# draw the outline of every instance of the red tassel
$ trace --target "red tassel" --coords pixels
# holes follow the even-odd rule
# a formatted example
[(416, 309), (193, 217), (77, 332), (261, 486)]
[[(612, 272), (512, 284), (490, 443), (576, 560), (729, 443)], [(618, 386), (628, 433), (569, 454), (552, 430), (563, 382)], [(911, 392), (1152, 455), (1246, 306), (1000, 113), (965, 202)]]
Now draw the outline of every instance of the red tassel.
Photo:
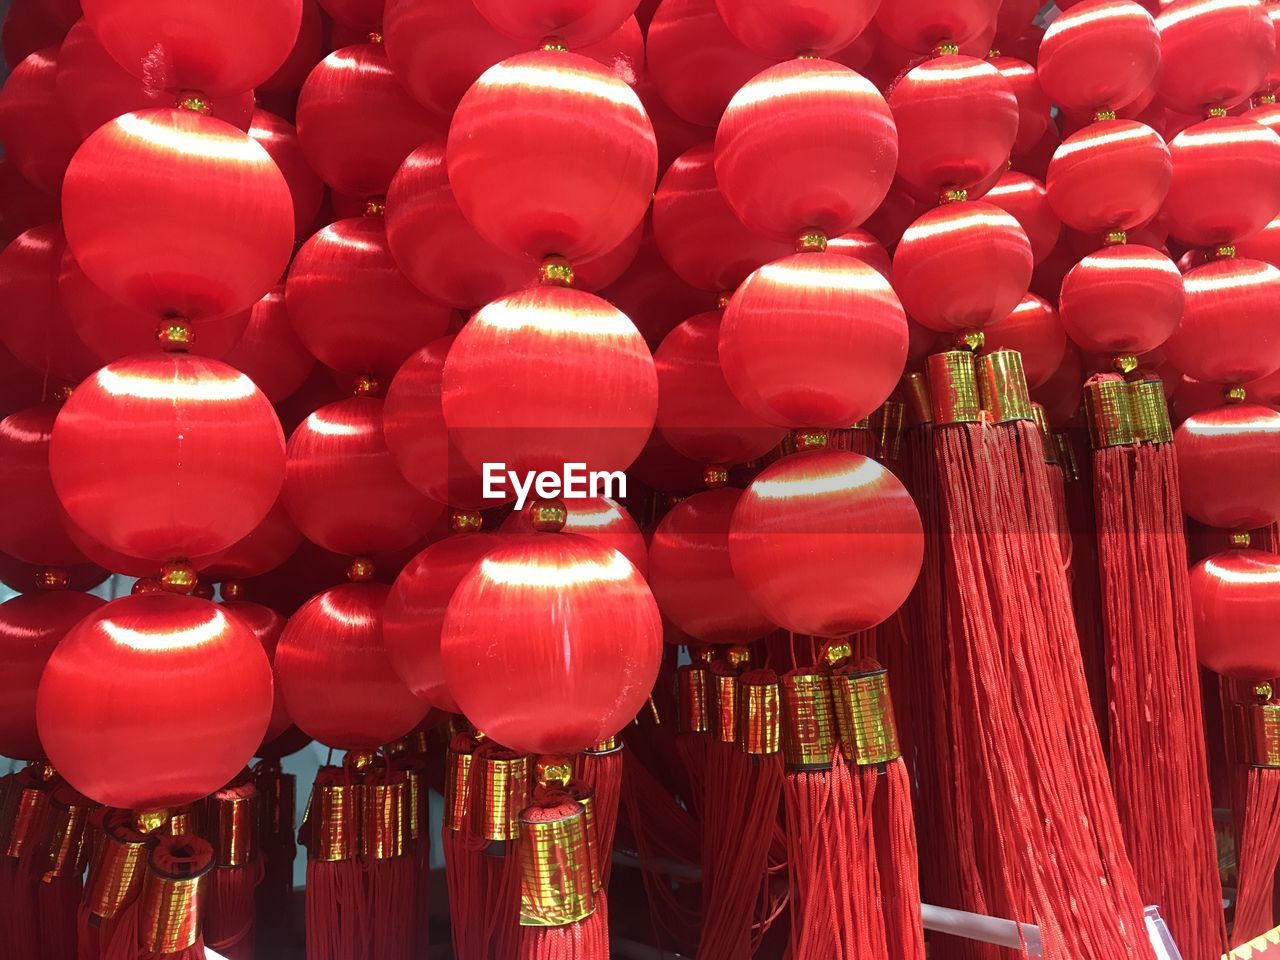
[[(147, 869), (136, 913), (138, 939), (130, 960), (205, 960), (202, 921), (205, 883), (214, 866), (213, 849), (207, 841), (191, 835), (159, 836), (150, 850)], [(107, 960), (115, 960), (113, 944)]]
[(92, 855), (84, 890), (84, 897), (77, 912), (78, 940), (77, 957), (81, 960), (99, 960), (106, 957), (112, 944), (119, 943), (126, 955), (137, 946), (137, 901), (142, 889), (149, 838), (137, 829), (134, 817), (128, 811), (100, 808), (93, 813), (92, 822), (99, 828), (100, 838)]
[(384, 960), (410, 960), (415, 932), (414, 908), (415, 862), (405, 844), (407, 837), (405, 815), (408, 805), (408, 775), (403, 771), (383, 769), (379, 766), (367, 771), (360, 789), (361, 825), (361, 848), (366, 874), (368, 906), (368, 956)]
[(880, 792), (876, 811), (878, 860), (884, 908), (883, 912), (888, 956), (905, 960), (924, 960), (926, 954), (922, 921), (916, 836), (914, 827), (909, 778), (904, 762), (900, 758), (887, 764), (881, 778), (883, 788)]
[(1178, 485), (1177, 463), (1159, 379), (1129, 383), (1115, 375), (1098, 375), (1085, 385), (1095, 447), (1094, 468), (1098, 553), (1105, 631), (1112, 780), (1125, 840), (1145, 903), (1158, 904), (1175, 940), (1189, 956), (1220, 956), (1226, 943), (1201, 713), (1199, 680), (1187, 578), (1188, 564)]
[(15, 781), (16, 797), (11, 827), (0, 858), (0, 909), (7, 913), (6, 934), (7, 946), (13, 958), (33, 958), (39, 956), (41, 943), (37, 895), (45, 870), (47, 853), (46, 834), (50, 812), (53, 772), (46, 764), (30, 764), (18, 773)]
[(78, 911), (84, 890), (83, 877), (89, 854), (90, 818), (94, 808), (92, 802), (64, 784), (60, 784), (54, 788), (48, 820), (45, 872), (37, 892), (37, 907), (40, 930), (40, 960), (76, 960)]
[(208, 896), (203, 930), (206, 943), (229, 960), (252, 960), (254, 954), (255, 890), (263, 878), (264, 868), (259, 849), (258, 825), (261, 817), (258, 790), (252, 782), (223, 788), (208, 799), (210, 826), (215, 844), (215, 868), (208, 884)]
[(596, 841), (594, 853), (599, 870), (599, 887), (608, 890), (612, 866), (612, 856), (618, 824), (624, 762), (624, 745), (616, 737), (580, 754), (575, 759), (575, 779), (586, 785), (592, 793), (592, 818)]
[(1237, 817), (1238, 876), (1234, 920), (1230, 940), (1233, 946), (1241, 945), (1275, 926), (1276, 871), (1280, 864), (1280, 745), (1280, 702), (1271, 698), (1270, 684), (1259, 684), (1254, 691), (1256, 702), (1238, 704), (1234, 712), (1232, 754), (1239, 772), (1235, 810)]
[(359, 859), (359, 808), (356, 785), (347, 770), (331, 766), (321, 768), (317, 774), (306, 820), (302, 829), (302, 840), (308, 851), (305, 910), (305, 939), (307, 960), (363, 960), (369, 937), (369, 921), (362, 864)]
[(709, 692), (712, 684), (710, 667), (702, 661), (679, 666), (676, 676), (677, 688), (678, 733), (675, 739), (676, 751), (689, 782), (688, 806), (695, 817), (701, 817), (704, 800), (710, 738)]
[(255, 890), (256, 938), (262, 953), (268, 956), (278, 956), (292, 940), (293, 916), (292, 900), (294, 863), (296, 855), (294, 820), (296, 805), (296, 779), (294, 775), (283, 773), (278, 761), (263, 761), (255, 768), (255, 782), (262, 807), (261, 854), (263, 862), (263, 878)]

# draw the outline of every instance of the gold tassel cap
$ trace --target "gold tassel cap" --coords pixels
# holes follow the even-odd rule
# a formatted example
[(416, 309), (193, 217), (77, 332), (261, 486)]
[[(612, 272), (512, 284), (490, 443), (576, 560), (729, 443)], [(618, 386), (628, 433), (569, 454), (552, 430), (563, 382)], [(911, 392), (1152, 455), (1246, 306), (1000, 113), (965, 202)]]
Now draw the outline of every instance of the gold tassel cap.
[(711, 680), (711, 672), (706, 664), (696, 662), (679, 666), (677, 670), (677, 690), (678, 734), (705, 734), (710, 732), (711, 722), (708, 706), (708, 697)]
[(845, 756), (859, 766), (881, 765), (896, 759), (901, 756), (888, 680), (887, 670), (881, 669), (868, 672), (839, 672), (831, 679), (840, 741)]
[[(558, 793), (560, 803), (527, 808), (519, 818), (519, 847), (521, 878), (520, 925), (541, 927), (564, 926), (584, 920), (594, 912), (593, 881), (585, 811), (582, 805), (564, 793)], [(556, 798), (556, 793), (543, 797), (544, 803)]]
[(760, 670), (746, 673), (738, 681), (738, 708), (739, 726), (737, 742), (740, 750), (751, 756), (764, 756), (778, 754), (781, 749), (781, 694), (777, 676), (771, 671)]
[(830, 770), (834, 761), (835, 739), (834, 705), (830, 678), (824, 672), (789, 672), (780, 679), (780, 686), (783, 717), (782, 725), (785, 758), (788, 769), (794, 771)]
[(926, 362), (928, 388), (934, 422), (940, 425), (981, 422), (984, 418), (978, 385), (976, 364), (972, 353), (967, 350), (952, 350), (929, 356)]
[(1090, 379), (1085, 386), (1085, 404), (1089, 425), (1092, 444), (1095, 450), (1136, 444), (1138, 438), (1132, 389), (1127, 381), (1115, 374), (1101, 374)]
[(979, 390), (982, 405), (992, 422), (996, 424), (1033, 420), (1033, 413), (1021, 357), (1016, 350), (1002, 349), (986, 353), (977, 358), (977, 370)]
[(150, 854), (141, 896), (140, 938), (144, 951), (157, 954), (172, 954), (186, 950), (195, 944), (200, 935), (202, 888), (205, 879), (214, 866), (212, 847), (205, 841), (195, 836), (185, 835), (176, 837), (160, 837)]
[(478, 790), (473, 799), (479, 805), (476, 812), (480, 819), (480, 835), (491, 841), (515, 840), (520, 834), (520, 811), (527, 805), (529, 797), (530, 758), (486, 743), (474, 755), (472, 761), (472, 786)]
[(352, 859), (357, 855), (359, 847), (359, 809), (357, 789), (340, 768), (326, 766), (317, 774), (306, 818), (309, 829), (306, 839), (309, 859), (326, 862), (338, 862)]

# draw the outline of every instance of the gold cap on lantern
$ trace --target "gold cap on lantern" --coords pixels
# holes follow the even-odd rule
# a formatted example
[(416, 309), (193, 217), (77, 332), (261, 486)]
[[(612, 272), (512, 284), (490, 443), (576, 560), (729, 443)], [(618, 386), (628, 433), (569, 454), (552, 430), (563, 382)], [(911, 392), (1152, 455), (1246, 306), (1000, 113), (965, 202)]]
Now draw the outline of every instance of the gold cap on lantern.
[(114, 919), (125, 906), (133, 901), (141, 890), (149, 840), (148, 836), (136, 829), (133, 819), (126, 811), (110, 811), (103, 823), (103, 838), (92, 861), (87, 877), (84, 901), (91, 916), (104, 920)]
[(356, 787), (344, 779), (336, 768), (325, 768), (317, 775), (306, 818), (310, 826), (307, 846), (309, 859), (326, 862), (335, 862), (353, 859), (357, 855), (359, 843), (359, 808)]
[(711, 732), (717, 741), (723, 743), (735, 743), (737, 738), (738, 710), (738, 696), (737, 691), (738, 681), (737, 670), (730, 664), (724, 661), (717, 661), (711, 665), (711, 678), (712, 684), (709, 695), (711, 709)]
[(178, 953), (192, 947), (200, 937), (201, 889), (205, 879), (214, 866), (211, 848), (207, 842), (195, 836), (186, 835), (161, 839), (151, 851), (140, 900), (140, 938), (144, 951), (156, 954)]
[(82, 876), (90, 856), (90, 819), (93, 809), (92, 802), (63, 785), (55, 790), (50, 803), (47, 852), (48, 860), (43, 878), (44, 882)]
[(490, 743), (473, 754), (472, 763), (473, 786), (479, 785), (479, 792), (472, 798), (478, 806), (475, 811), (479, 819), (479, 834), (490, 841), (515, 840), (519, 834), (520, 812), (528, 802), (530, 766), (529, 757), (501, 749)]
[(404, 771), (385, 772), (377, 771), (366, 778), (367, 782), (359, 786), (359, 805), (361, 817), (360, 841), (362, 857), (368, 860), (387, 860), (404, 855), (406, 849), (407, 827), (405, 814), (408, 802), (408, 777)]
[(913, 427), (933, 422), (933, 412), (928, 380), (925, 374), (918, 372), (907, 372), (901, 381), (902, 392), (905, 397), (905, 411), (908, 423)]
[(242, 867), (250, 863), (256, 855), (258, 842), (257, 829), (260, 818), (260, 796), (256, 786), (250, 782), (220, 789), (210, 797), (209, 808), (216, 866), (226, 868)]
[(443, 819), (445, 828), (456, 832), (462, 830), (466, 822), (469, 797), (470, 769), (476, 743), (469, 735), (461, 734), (453, 738), (446, 750), (446, 763)]
[(483, 527), (483, 516), (477, 511), (452, 510), (450, 516), (450, 531), (456, 534), (479, 532)]
[(1135, 423), (1135, 431), (1139, 440), (1155, 445), (1167, 444), (1173, 441), (1173, 431), (1169, 416), (1162, 380), (1150, 374), (1130, 384)]

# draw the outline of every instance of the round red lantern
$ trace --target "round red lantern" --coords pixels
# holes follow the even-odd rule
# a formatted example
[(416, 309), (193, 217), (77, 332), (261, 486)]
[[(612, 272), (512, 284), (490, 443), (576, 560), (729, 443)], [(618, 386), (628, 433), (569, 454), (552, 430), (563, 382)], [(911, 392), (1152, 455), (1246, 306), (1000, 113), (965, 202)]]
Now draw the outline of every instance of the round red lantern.
[(203, 579), (214, 581), (237, 580), (262, 575), (278, 567), (297, 551), (303, 538), (290, 519), (282, 501), (278, 500), (261, 522), (247, 535), (225, 550), (210, 557), (195, 558), (192, 562), (201, 572)]
[(1011, 149), (1013, 154), (1018, 155), (1033, 149), (1042, 139), (1051, 120), (1051, 104), (1040, 86), (1036, 67), (1025, 61), (1006, 56), (989, 57), (989, 62), (1007, 82), (1016, 99), (1018, 107), (1018, 120), (1017, 133)]
[(564, 51), (544, 50), (517, 55), (487, 70), (465, 94), (452, 118), (447, 147), (448, 175), (459, 206), (477, 231), (500, 249), (541, 259), (551, 254), (577, 261), (618, 247), (641, 222), (657, 181), (657, 148), (651, 124), (635, 92), (594, 60)]
[(1006, 317), (984, 328), (984, 350), (1012, 349), (1020, 353), (1028, 388), (1035, 388), (1048, 381), (1061, 364), (1066, 348), (1066, 334), (1056, 309), (1043, 298), (1033, 293), (1028, 293)]
[(1031, 246), (1035, 263), (1039, 264), (1049, 256), (1061, 235), (1062, 224), (1049, 203), (1045, 186), (1038, 180), (1026, 174), (1010, 170), (1001, 175), (994, 186), (982, 196), (983, 201), (1006, 211), (1016, 219), (1026, 234)]
[(1212, 407), (1187, 417), (1175, 432), (1183, 508), (1187, 514), (1205, 525), (1230, 530), (1249, 530), (1263, 527), (1280, 520), (1280, 412), (1253, 403)]
[(625, 470), (642, 449), (654, 424), (657, 402), (657, 379), (652, 356), (635, 326), (620, 312), (596, 296), (561, 287), (545, 285), (496, 300), (480, 310), (456, 337), (443, 368), (442, 409), (453, 442), (477, 472), (488, 462), (522, 474), (547, 470), (560, 473), (568, 463), (583, 463), (591, 471)]
[(7, 505), (0, 519), (0, 551), (26, 563), (58, 567), (83, 562), (84, 556), (63, 529), (61, 519), (63, 512), (50, 478), (49, 443), (59, 406), (55, 404), (45, 404), (16, 412), (0, 421), (0, 501)]
[[(629, 513), (611, 498), (594, 497), (574, 498), (567, 502), (567, 516), (563, 532), (585, 537), (620, 552), (630, 560), (642, 577), (648, 574), (647, 547), (644, 536)], [(499, 531), (504, 534), (531, 534), (538, 531), (529, 509), (512, 512), (502, 523)]]
[(1150, 12), (1131, 0), (1085, 0), (1058, 16), (1048, 27), (1041, 42), (1037, 63), (1037, 73), (1041, 85), (1052, 101), (1064, 109), (1077, 113), (1092, 113), (1123, 108), (1141, 96), (1156, 78), (1160, 64), (1160, 36)]
[(856, 259), (829, 253), (800, 253), (762, 267), (748, 278), (730, 300), (721, 325), (719, 355), (725, 379), (736, 398), (749, 413), (766, 422), (789, 427), (846, 427), (866, 417), (888, 397), (904, 371), (908, 342), (906, 318), (891, 285), (879, 273)]
[(1163, 344), (1174, 331), (1183, 315), (1185, 300), (1182, 275), (1168, 257), (1153, 248), (1135, 244), (1105, 247), (1086, 256), (1067, 273), (1062, 283), (1059, 305), (1061, 321), (1069, 337), (1086, 352), (1108, 355), (1145, 353)]
[(642, 709), (656, 679), (662, 655), (662, 626), (657, 606), (637, 568), (616, 549), (566, 532), (507, 537), (464, 576), (450, 601), (441, 634), (441, 653), (448, 689), (464, 714), (497, 742), (524, 753), (572, 753), (616, 735)]
[(914, 502), (899, 480), (880, 463), (849, 451), (814, 450), (787, 456), (766, 468), (747, 488), (735, 509), (729, 531), (729, 554), (736, 579), (770, 620), (787, 630), (816, 636), (839, 637), (872, 627), (886, 619), (904, 602), (915, 583), (923, 560), (923, 529)]
[(1276, 586), (1280, 579), (1280, 555), (1258, 550), (1232, 550), (1207, 558), (1191, 569), (1189, 580), (1191, 604), (1194, 619), (1197, 656), (1202, 665), (1226, 677), (1245, 682), (1272, 680), (1280, 669), (1280, 647), (1275, 628), (1280, 612), (1280, 597)]
[(1280, 212), (1280, 136), (1268, 128), (1244, 117), (1221, 117), (1186, 127), (1171, 143), (1172, 179), (1162, 214), (1170, 233), (1189, 244), (1204, 246), (1229, 243), (1258, 232)]
[(262, 109), (254, 109), (248, 133), (251, 138), (265, 149), (282, 173), (290, 190), (293, 202), (295, 230), (298, 236), (304, 236), (313, 227), (323, 199), (324, 185), (307, 163), (295, 127), (287, 121)]
[(64, 635), (84, 617), (102, 606), (103, 601), (89, 594), (66, 590), (21, 594), (0, 605), (0, 753), (10, 758), (31, 761), (43, 758), (45, 753), (39, 739), (36, 723), (36, 698), (41, 675), (49, 658)]
[(1233, 384), (1249, 382), (1280, 368), (1280, 269), (1260, 261), (1233, 258), (1209, 262), (1184, 274), (1185, 306), (1181, 321), (1164, 346), (1167, 358), (1179, 371), (1204, 382)]
[[(229, 600), (222, 604), (223, 609), (233, 614), (244, 626), (248, 628), (261, 645), (269, 663), (273, 663), (279, 640), (286, 623), (285, 617), (268, 607), (261, 604), (240, 600)], [(293, 724), (285, 706), (282, 693), (273, 683), (272, 709), (263, 742), (267, 744), (283, 735)]]
[(135, 811), (188, 804), (220, 788), (241, 771), (262, 741), (272, 710), (272, 671), (258, 639), (241, 622), (211, 602), (161, 592), (121, 598), (98, 608), (69, 631), (51, 656), (40, 681), (36, 712), (40, 739), (51, 762), (73, 787), (101, 804)]
[(80, 142), (77, 132), (58, 98), (55, 81), (57, 69), (57, 47), (50, 47), (30, 54), (16, 66), (0, 88), (0, 141), (4, 146), (6, 155), (28, 181), (40, 191), (55, 196), (59, 193), (67, 167)]
[(225, 362), (247, 374), (272, 403), (277, 403), (294, 394), (304, 383), (315, 367), (315, 359), (297, 337), (286, 308), (284, 285), (278, 285), (251, 308), (248, 323), (236, 343), (224, 356)]
[(332, 587), (313, 597), (288, 620), (275, 651), (275, 672), (287, 710), (296, 725), (315, 740), (333, 748), (363, 750), (375, 749), (407, 734), (420, 722), (428, 707), (409, 691), (394, 671), (382, 641), (382, 615), (390, 588), (379, 583), (351, 583)]
[(50, 445), (50, 471), (60, 500), (75, 523), (110, 548), (135, 557), (163, 561), (215, 553), (243, 538), (265, 517), (280, 492), (284, 471), (284, 441), (279, 423), (269, 402), (246, 376), (218, 361), (177, 353), (157, 353), (131, 357), (105, 366), (76, 389), (57, 417)]
[(1093, 233), (1133, 229), (1152, 219), (1160, 209), (1170, 189), (1172, 170), (1169, 148), (1154, 130), (1144, 124), (1128, 120), (1110, 120), (1091, 124), (1064, 140), (1054, 153), (1048, 169), (1046, 186), (1049, 202), (1063, 223), (1078, 230)]
[(1177, 0), (1163, 5), (1156, 19), (1161, 45), (1160, 98), (1168, 108), (1179, 113), (1202, 116), (1210, 108), (1235, 106), (1260, 88), (1275, 58), (1276, 35), (1263, 3), (1224, 3), (1219, 0)]

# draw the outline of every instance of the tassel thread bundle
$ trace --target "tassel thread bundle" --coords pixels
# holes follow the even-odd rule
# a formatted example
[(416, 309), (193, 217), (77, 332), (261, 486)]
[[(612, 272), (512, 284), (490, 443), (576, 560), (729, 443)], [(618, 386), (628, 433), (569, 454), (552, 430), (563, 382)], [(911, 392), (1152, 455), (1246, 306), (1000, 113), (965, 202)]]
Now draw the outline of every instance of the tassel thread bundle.
[(257, 940), (272, 951), (282, 949), (291, 929), (293, 876), (293, 865), (297, 850), (294, 826), (296, 803), (296, 777), (281, 770), (278, 761), (262, 761), (253, 772), (260, 803), (260, 842), (263, 865), (263, 878), (255, 892)]
[(208, 945), (230, 960), (253, 960), (255, 941), (255, 893), (263, 878), (264, 863), (259, 847), (258, 829), (262, 818), (259, 794), (252, 781), (223, 788), (207, 800), (208, 831), (215, 848), (215, 867), (209, 883), (205, 938)]
[(94, 811), (93, 803), (63, 783), (54, 788), (48, 820), (45, 869), (37, 894), (37, 904), (40, 933), (40, 955), (43, 960), (74, 960), (77, 956), (77, 917), (84, 890), (83, 880), (90, 853), (91, 818)]
[(1276, 871), (1280, 864), (1280, 703), (1273, 699), (1270, 684), (1260, 684), (1256, 690), (1260, 702), (1238, 705), (1236, 735), (1240, 762), (1246, 765), (1239, 849), (1239, 876), (1231, 943), (1239, 946), (1275, 926)]

